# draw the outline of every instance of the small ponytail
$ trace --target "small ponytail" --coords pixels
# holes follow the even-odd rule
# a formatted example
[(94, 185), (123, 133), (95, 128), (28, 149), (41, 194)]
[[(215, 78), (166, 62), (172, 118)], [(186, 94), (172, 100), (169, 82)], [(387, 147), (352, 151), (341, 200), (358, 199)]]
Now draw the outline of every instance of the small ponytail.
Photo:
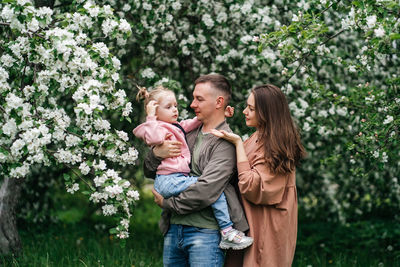
[(145, 87), (139, 87), (137, 84), (136, 86), (139, 90), (136, 96), (136, 100), (139, 102), (140, 100), (144, 99), (144, 106), (146, 106), (151, 100), (155, 100), (158, 101), (158, 95), (164, 92), (169, 92), (173, 94), (174, 94), (174, 92), (162, 86), (158, 86), (149, 92)]
[(138, 89), (139, 90), (136, 96), (136, 100), (139, 101), (143, 99), (144, 99), (146, 103), (150, 95), (149, 94), (149, 93), (145, 87), (139, 87), (137, 84), (136, 86)]

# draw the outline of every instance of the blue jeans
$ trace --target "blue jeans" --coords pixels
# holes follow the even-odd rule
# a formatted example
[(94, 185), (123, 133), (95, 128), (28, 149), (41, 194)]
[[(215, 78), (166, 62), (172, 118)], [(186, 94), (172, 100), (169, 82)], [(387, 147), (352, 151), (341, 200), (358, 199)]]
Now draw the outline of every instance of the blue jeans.
[[(191, 185), (197, 182), (198, 177), (192, 176), (186, 176), (181, 173), (174, 173), (167, 175), (156, 175), (154, 186), (155, 190), (161, 194), (164, 198), (168, 198), (172, 196), (175, 196), (185, 190)], [(226, 198), (223, 192), (218, 199), (211, 206), (215, 217), (220, 228), (220, 229), (224, 229), (228, 227), (233, 225), (230, 219)]]
[(223, 266), (224, 258), (224, 253), (219, 247), (220, 235), (218, 230), (171, 224), (169, 230), (164, 238), (163, 264), (166, 267), (218, 267)]

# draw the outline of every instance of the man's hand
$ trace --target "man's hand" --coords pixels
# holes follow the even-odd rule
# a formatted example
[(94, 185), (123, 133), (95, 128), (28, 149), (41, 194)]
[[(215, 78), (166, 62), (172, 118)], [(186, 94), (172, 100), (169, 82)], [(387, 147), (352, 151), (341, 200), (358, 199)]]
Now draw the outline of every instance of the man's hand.
[(228, 105), (225, 110), (225, 117), (233, 117), (234, 113), (234, 107)]
[[(169, 140), (165, 140), (162, 145), (158, 145), (153, 148), (153, 152), (156, 157), (163, 158), (163, 159), (171, 157), (176, 157), (181, 155), (181, 149), (182, 143), (178, 141)], [(166, 139), (170, 137), (173, 134), (167, 134)]]
[(160, 195), (153, 187), (152, 192), (154, 196), (154, 202), (161, 208), (163, 208), (163, 203), (164, 199), (162, 195)]

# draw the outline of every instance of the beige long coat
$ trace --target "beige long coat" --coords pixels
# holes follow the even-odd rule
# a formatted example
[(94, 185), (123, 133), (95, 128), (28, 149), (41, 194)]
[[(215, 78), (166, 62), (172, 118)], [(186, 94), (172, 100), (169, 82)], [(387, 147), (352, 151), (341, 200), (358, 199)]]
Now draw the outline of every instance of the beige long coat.
[(267, 267), (291, 266), (293, 259), (296, 245), (297, 233), (297, 195), (295, 181), (295, 173), (284, 175), (275, 175), (271, 174), (265, 163), (263, 149), (262, 145), (257, 142), (257, 132), (244, 142), (245, 150), (249, 161), (238, 163), (239, 184), (239, 188), (242, 195), (243, 204), (250, 228), (249, 235), (254, 238), (254, 242), (252, 246), (245, 250), (244, 257), (243, 266), (248, 267), (254, 267), (258, 266)]

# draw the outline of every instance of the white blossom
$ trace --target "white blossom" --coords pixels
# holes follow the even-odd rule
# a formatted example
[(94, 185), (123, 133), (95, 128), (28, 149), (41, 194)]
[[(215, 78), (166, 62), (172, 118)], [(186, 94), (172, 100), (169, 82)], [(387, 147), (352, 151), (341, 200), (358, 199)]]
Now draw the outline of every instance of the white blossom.
[(39, 30), (39, 23), (36, 18), (32, 18), (31, 22), (29, 22), (27, 26), (29, 31), (35, 32)]
[(77, 191), (79, 190), (79, 184), (77, 183), (75, 183), (70, 187), (67, 186), (67, 192), (73, 194)]
[(386, 152), (383, 152), (382, 155), (382, 162), (384, 163), (388, 162), (388, 156)]
[(172, 4), (172, 8), (177, 11), (181, 9), (182, 6), (180, 2), (176, 1), (175, 0)]
[(137, 201), (138, 199), (139, 201), (139, 195), (138, 191), (134, 190), (130, 190), (127, 192), (127, 196), (132, 198)]
[(381, 27), (380, 27), (374, 30), (374, 32), (376, 37), (381, 38), (379, 37), (384, 37), (385, 35), (385, 30)]
[(152, 5), (146, 2), (144, 3), (143, 4), (143, 9), (146, 10), (151, 10), (152, 9)]
[(389, 115), (388, 114), (383, 122), (383, 124), (387, 124), (391, 123), (394, 119), (393, 116)]
[(207, 27), (208, 28), (212, 28), (214, 26), (214, 22), (210, 15), (208, 14), (204, 14), (202, 17), (203, 24), (204, 23)]
[(367, 25), (369, 28), (373, 28), (375, 26), (377, 19), (376, 15), (371, 15), (373, 16), (368, 16), (366, 19)]
[(117, 237), (121, 239), (125, 239), (129, 237), (129, 232), (125, 231), (121, 231), (117, 233)]
[(124, 19), (122, 19), (121, 18), (120, 23), (118, 27), (120, 31), (121, 30), (123, 32), (129, 32), (131, 31), (131, 27), (129, 23)]
[(114, 186), (108, 186), (104, 188), (105, 192), (107, 192), (109, 194), (110, 198), (114, 198), (117, 195), (121, 194), (123, 192), (123, 188), (121, 186), (117, 185), (112, 185)]
[(155, 77), (155, 74), (151, 68), (147, 68), (142, 71), (141, 75), (143, 78), (147, 78), (151, 79)]
[(17, 132), (17, 127), (16, 122), (14, 118), (12, 118), (6, 122), (2, 127), (2, 129), (3, 133), (11, 137), (13, 139)]
[(105, 216), (109, 216), (115, 214), (117, 212), (117, 208), (115, 206), (111, 205), (105, 205), (102, 207), (103, 213)]
[(90, 171), (90, 167), (85, 163), (87, 162), (82, 162), (79, 167), (80, 170), (83, 175), (87, 175)]
[(15, 61), (15, 60), (11, 55), (7, 54), (3, 54), (0, 59), (2, 65), (6, 67), (11, 67)]

